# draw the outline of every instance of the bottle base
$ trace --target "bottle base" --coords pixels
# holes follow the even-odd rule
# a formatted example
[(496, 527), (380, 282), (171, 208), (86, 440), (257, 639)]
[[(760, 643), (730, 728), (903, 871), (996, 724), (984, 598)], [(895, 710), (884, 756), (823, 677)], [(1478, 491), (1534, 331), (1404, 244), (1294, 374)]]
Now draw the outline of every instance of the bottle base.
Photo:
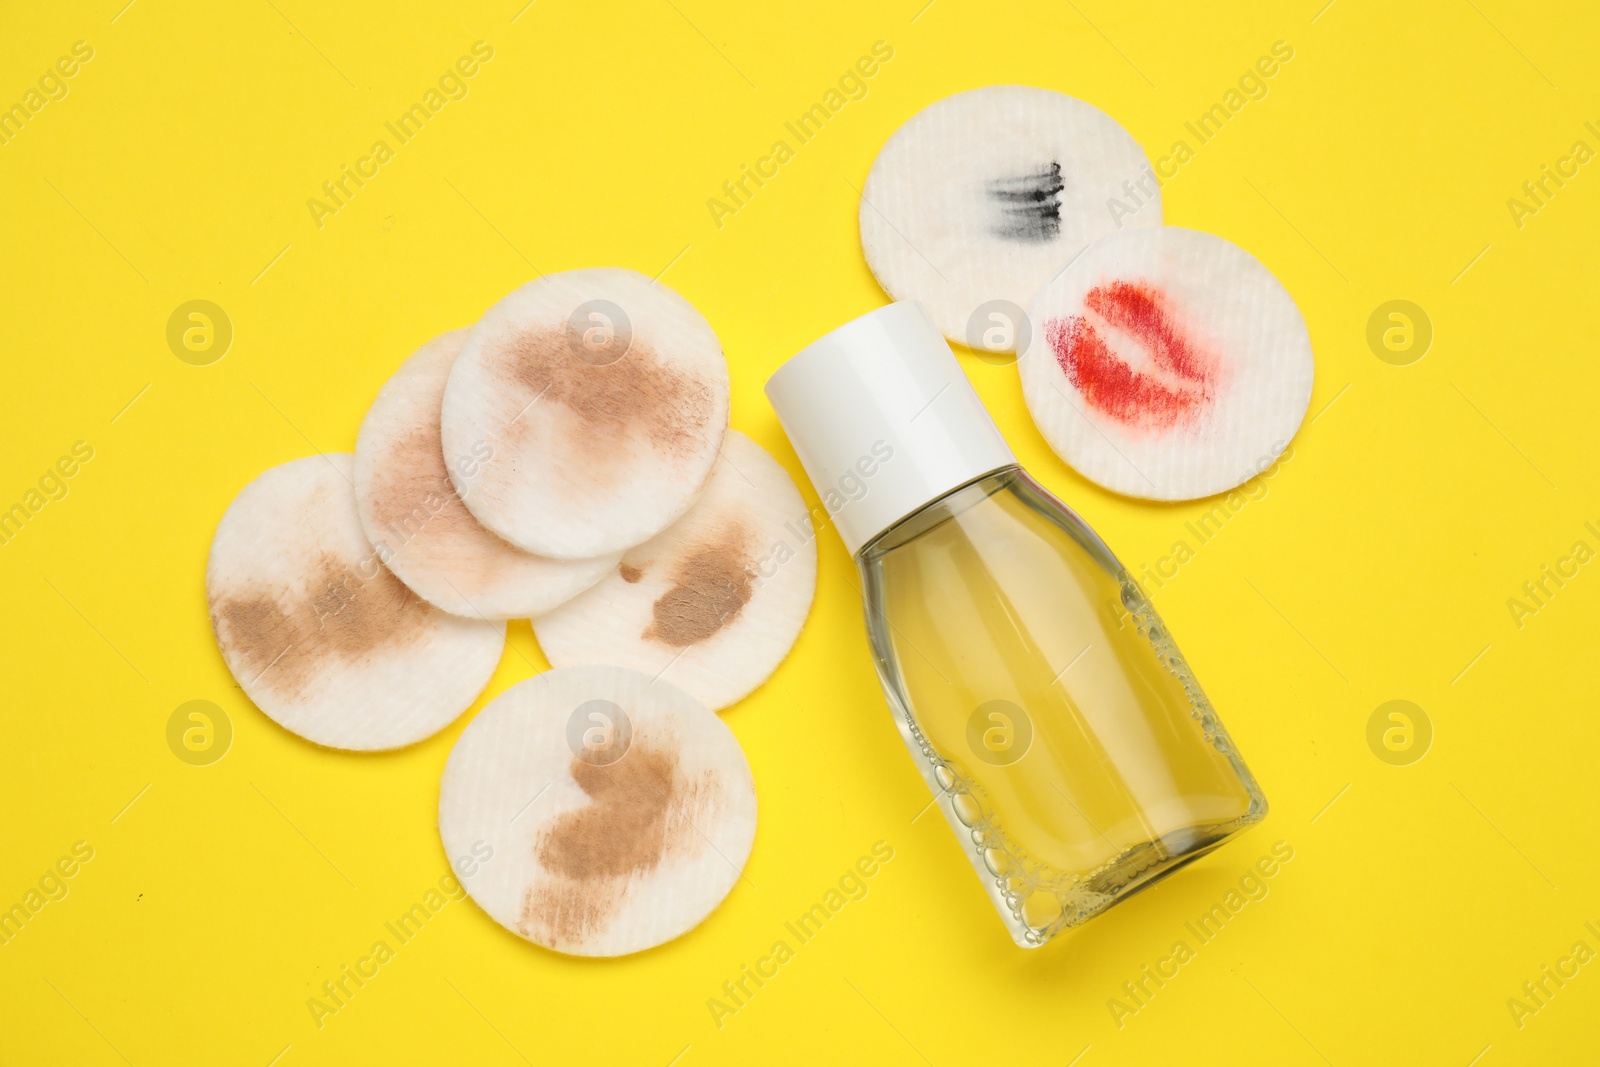
[(1064, 892), (1054, 892), (1041, 888), (1019, 902), (1006, 923), (1015, 942), (1022, 948), (1037, 948), (1066, 931), (1076, 927), (1206, 855), (1265, 818), (1267, 808), (1264, 799), (1258, 799), (1244, 815), (1224, 822), (1183, 827), (1129, 849), (1090, 874), (1073, 879), (1073, 885)]

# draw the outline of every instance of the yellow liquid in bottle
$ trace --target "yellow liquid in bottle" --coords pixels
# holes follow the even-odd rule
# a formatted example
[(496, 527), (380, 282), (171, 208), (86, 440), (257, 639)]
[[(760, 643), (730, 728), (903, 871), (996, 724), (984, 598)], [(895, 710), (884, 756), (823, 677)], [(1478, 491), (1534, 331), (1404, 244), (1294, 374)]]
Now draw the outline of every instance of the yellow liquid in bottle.
[(1010, 467), (965, 486), (898, 524), (860, 552), (869, 627), (880, 674), (907, 744), (1016, 941), (1031, 947), (1086, 919), (1265, 816), (1266, 802), (1170, 637), (1137, 586), (1092, 531), (1018, 469)]

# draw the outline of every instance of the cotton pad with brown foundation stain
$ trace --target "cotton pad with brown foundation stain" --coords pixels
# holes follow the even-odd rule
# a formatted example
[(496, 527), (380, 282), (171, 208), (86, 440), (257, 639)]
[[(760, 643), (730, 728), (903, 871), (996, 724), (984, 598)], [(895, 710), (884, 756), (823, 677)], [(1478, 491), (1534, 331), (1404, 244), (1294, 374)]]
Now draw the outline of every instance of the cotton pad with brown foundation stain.
[(755, 788), (738, 740), (714, 713), (676, 687), (623, 668), (590, 666), (552, 670), (517, 684), (492, 701), (463, 732), (448, 759), (441, 785), (439, 827), (446, 854), (473, 899), (495, 920), (530, 941), (572, 955), (613, 956), (644, 950), (675, 938), (698, 924), (718, 906), (739, 878), (752, 847), (756, 816)]
[(490, 308), (468, 336), (449, 376), (441, 410), (441, 438), (450, 476), (474, 516), (496, 534), (528, 552), (556, 559), (590, 559), (623, 550), (653, 537), (687, 510), (710, 472), (728, 425), (729, 385), (726, 362), (714, 331), (690, 304), (664, 285), (629, 270), (598, 268), (547, 275), (520, 288)]
[(736, 702), (761, 684), (787, 656), (810, 610), (816, 583), (815, 531), (805, 503), (784, 469), (756, 443), (737, 431), (729, 431), (723, 454), (701, 497), (683, 518), (653, 539), (626, 552), (620, 565), (591, 589), (533, 622), (542, 649), (553, 666), (611, 662), (669, 680), (716, 710)]
[[(505, 619), (532, 616), (549, 610), (592, 585), (617, 564), (616, 553), (589, 560), (552, 560), (522, 551), (483, 527), (465, 506), (447, 472), (440, 437), (440, 412), (447, 378), (469, 330), (461, 329), (436, 337), (412, 355), (380, 390), (361, 427), (356, 446), (355, 486), (363, 527), (389, 569), (421, 597), (447, 612), (471, 618)], [(459, 479), (469, 494), (480, 467), (494, 457), (488, 443), (457, 461)]]
[(1294, 436), (1308, 407), (1313, 383), (1313, 359), (1307, 327), (1292, 298), (1271, 273), (1251, 255), (1218, 236), (1175, 227), (1130, 229), (1095, 242), (1037, 294), (1029, 313), (1034, 336), (1017, 361), (1024, 397), (1042, 436), (1064, 460), (1091, 481), (1129, 496), (1163, 500), (1195, 499), (1227, 491), (1270, 467)]
[(347, 453), (302, 458), (270, 469), (246, 486), (225, 511), (212, 543), (205, 579), (210, 615), (224, 661), (245, 693), (270, 717), (294, 733), (325, 746), (357, 750), (391, 749), (419, 741), (449, 724), (477, 698), (498, 663), (505, 639), (504, 623), (471, 621), (446, 614), (417, 597), (384, 566), (362, 529), (352, 487), (353, 457)]

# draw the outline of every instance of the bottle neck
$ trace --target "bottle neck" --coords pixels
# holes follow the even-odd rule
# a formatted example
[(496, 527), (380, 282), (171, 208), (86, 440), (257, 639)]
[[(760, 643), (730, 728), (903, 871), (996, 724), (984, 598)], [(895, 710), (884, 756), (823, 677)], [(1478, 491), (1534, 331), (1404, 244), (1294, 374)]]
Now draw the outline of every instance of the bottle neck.
[(1013, 462), (992, 469), (952, 488), (899, 519), (870, 539), (854, 554), (858, 562), (870, 555), (880, 555), (922, 535), (1004, 489), (1018, 478), (1027, 478), (1019, 464)]

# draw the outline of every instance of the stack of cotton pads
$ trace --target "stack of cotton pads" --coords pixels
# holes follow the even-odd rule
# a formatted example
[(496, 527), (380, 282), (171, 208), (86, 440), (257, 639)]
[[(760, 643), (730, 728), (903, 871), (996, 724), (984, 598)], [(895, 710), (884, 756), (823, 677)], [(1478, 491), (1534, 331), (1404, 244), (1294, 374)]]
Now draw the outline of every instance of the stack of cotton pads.
[(1194, 499), (1229, 490), (1269, 466), (1293, 437), (1309, 405), (1313, 372), (1309, 334), (1294, 301), (1266, 268), (1246, 252), (1216, 236), (1164, 225), (1158, 180), (1138, 144), (1113, 119), (1083, 101), (1046, 89), (997, 85), (958, 94), (926, 107), (890, 137), (868, 175), (859, 212), (863, 250), (874, 275), (891, 297), (920, 301), (948, 339), (990, 352), (1016, 352), (1025, 401), (1041, 433), (1056, 453), (1091, 481), (1130, 496), (1164, 500)]
[(603, 956), (639, 950), (678, 935), (705, 917), (736, 881), (753, 840), (755, 804), (749, 769), (733, 735), (714, 713), (759, 687), (788, 653), (810, 610), (817, 575), (815, 542), (783, 536), (809, 513), (789, 475), (754, 442), (729, 428), (729, 378), (719, 340), (701, 315), (671, 289), (626, 269), (590, 269), (541, 277), (497, 302), (476, 325), (428, 341), (384, 384), (361, 426), (354, 453), (305, 457), (264, 472), (234, 498), (216, 532), (207, 569), (209, 612), (225, 662), (248, 696), (281, 726), (322, 745), (353, 750), (395, 749), (437, 733), (476, 701), (500, 660), (508, 619), (530, 617), (554, 670), (513, 687), (491, 703), (456, 744), (443, 785), (440, 832), (466, 887), (493, 917), (531, 940), (568, 952)]

